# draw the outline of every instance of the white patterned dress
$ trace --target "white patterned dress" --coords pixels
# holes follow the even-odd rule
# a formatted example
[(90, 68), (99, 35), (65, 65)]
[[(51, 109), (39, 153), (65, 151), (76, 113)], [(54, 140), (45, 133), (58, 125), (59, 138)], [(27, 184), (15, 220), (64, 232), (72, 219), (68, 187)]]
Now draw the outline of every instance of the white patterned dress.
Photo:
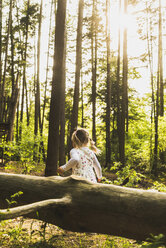
[(87, 147), (84, 147), (80, 148), (73, 148), (70, 152), (71, 159), (64, 165), (60, 167), (65, 171), (66, 171), (72, 168), (72, 174), (75, 175), (82, 177), (83, 177), (88, 180), (95, 183), (97, 182), (96, 177), (96, 175), (98, 179), (101, 179), (102, 175), (101, 167), (99, 162), (94, 152)]

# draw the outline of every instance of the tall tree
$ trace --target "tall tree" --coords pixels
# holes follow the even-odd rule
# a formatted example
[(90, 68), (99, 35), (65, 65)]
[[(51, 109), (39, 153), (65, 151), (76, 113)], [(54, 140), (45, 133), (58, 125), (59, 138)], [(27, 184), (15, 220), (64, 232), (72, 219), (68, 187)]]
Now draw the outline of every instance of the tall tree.
[(93, 0), (92, 16), (91, 31), (91, 49), (92, 67), (92, 138), (96, 143), (96, 93), (97, 69), (97, 32), (97, 1), (95, 0)]
[[(154, 154), (154, 159), (152, 168), (152, 172), (157, 178), (158, 172), (158, 154), (159, 156), (158, 149), (158, 137), (159, 133), (158, 126), (159, 119), (158, 121), (159, 116), (163, 116), (164, 114), (164, 101), (163, 78), (163, 64), (162, 53), (163, 55), (162, 46), (162, 24), (161, 5), (161, 0), (159, 0), (159, 9), (158, 14), (159, 12), (158, 31), (158, 63), (157, 80), (156, 99), (156, 110), (154, 118), (155, 128), (155, 135)], [(162, 153), (160, 153), (160, 157), (163, 163), (164, 158), (164, 154)]]
[(2, 76), (2, 0), (0, 0), (0, 92), (1, 94), (1, 90)]
[(9, 11), (8, 21), (7, 28), (6, 41), (5, 54), (4, 65), (3, 74), (3, 78), (1, 84), (1, 90), (0, 94), (1, 92), (0, 105), (0, 120), (3, 121), (3, 112), (5, 111), (3, 111), (5, 107), (5, 97), (4, 93), (5, 89), (6, 75), (7, 70), (8, 54), (9, 39), (10, 35), (11, 21), (12, 21), (11, 16), (12, 18), (12, 4), (13, 2), (14, 1), (10, 0)]
[(159, 0), (159, 29), (158, 36), (159, 34), (158, 41), (158, 62), (159, 66), (158, 64), (159, 69), (158, 67), (159, 73), (159, 93), (160, 103), (159, 114), (160, 116), (164, 116), (164, 92), (163, 75), (163, 53), (162, 30), (162, 21), (161, 4), (161, 0)]
[[(36, 86), (35, 89), (35, 126), (34, 130), (35, 140), (38, 133), (38, 129), (40, 129), (40, 134), (42, 138), (42, 125), (41, 120), (40, 103), (40, 57), (41, 39), (41, 30), (42, 20), (42, 16), (43, 0), (41, 0), (40, 6), (40, 10), (38, 24), (38, 34), (37, 51), (37, 78), (35, 86)], [(38, 148), (38, 147), (35, 141), (34, 154), (34, 159), (36, 160), (37, 158), (35, 154), (37, 152)], [(41, 142), (40, 146), (42, 147), (40, 148), (44, 148), (44, 146), (42, 142)]]
[(157, 77), (157, 81), (156, 98), (156, 109), (154, 118), (155, 130), (155, 136), (154, 153), (154, 159), (152, 167), (152, 172), (156, 178), (158, 174), (158, 126), (159, 110), (159, 79), (160, 81), (159, 76), (159, 69), (158, 67)]
[(156, 108), (155, 99), (154, 84), (154, 80), (153, 63), (153, 46), (152, 29), (152, 20), (150, 4), (151, 3), (147, 4), (146, 2), (146, 12), (147, 10), (146, 19), (146, 25), (147, 35), (146, 33), (147, 41), (148, 58), (150, 73), (151, 91), (151, 102), (152, 100), (151, 109), (151, 127), (150, 144), (150, 162), (152, 168), (153, 160), (153, 122), (155, 114), (155, 106)]
[[(127, 48), (127, 26), (124, 26), (123, 37), (123, 69), (122, 88), (122, 104), (121, 123), (121, 137), (120, 144), (121, 142), (120, 156), (120, 160), (123, 167), (125, 164), (125, 128), (128, 118), (128, 79), (128, 67)], [(127, 15), (128, 0), (124, 0), (124, 15)]]
[(62, 79), (61, 101), (61, 106), (60, 123), (60, 134), (59, 151), (59, 164), (65, 164), (66, 159), (65, 156), (65, 97), (66, 79), (66, 43), (67, 39), (66, 35), (67, 33), (65, 29), (64, 52), (63, 67), (64, 71)]
[[(75, 79), (75, 86), (74, 91), (73, 106), (71, 120), (70, 136), (72, 135), (73, 131), (77, 128), (78, 122), (78, 114), (79, 98), (80, 80), (81, 63), (82, 59), (82, 36), (83, 18), (84, 0), (79, 0), (78, 13), (78, 17), (77, 32), (76, 51), (76, 60)], [(69, 143), (69, 150), (70, 150), (72, 146), (71, 141)]]
[(59, 128), (60, 120), (61, 104), (62, 88), (62, 84), (64, 69), (64, 65), (65, 43), (65, 35), (66, 13), (66, 0), (58, 0), (56, 19), (55, 42), (54, 62), (53, 73), (52, 85), (51, 98), (50, 106), (49, 121), (48, 147), (47, 154), (47, 159), (45, 173), (46, 176), (54, 175), (57, 173), (57, 169), (59, 150)]
[(106, 102), (106, 166), (109, 167), (110, 167), (111, 159), (111, 151), (110, 130), (111, 122), (110, 118), (111, 108), (111, 80), (110, 69), (111, 65), (110, 50), (110, 0), (106, 0), (106, 32), (107, 58), (107, 85)]
[[(118, 140), (119, 154), (121, 150), (121, 141), (120, 143), (121, 135), (121, 120), (120, 116), (121, 117), (120, 113), (121, 109), (120, 100), (120, 59), (121, 43), (121, 38), (120, 25), (119, 23), (118, 38), (118, 49), (117, 66), (117, 82), (116, 86), (117, 92), (116, 91), (117, 95), (117, 126)], [(120, 18), (121, 6), (121, 0), (119, 0), (119, 16)]]
[(26, 95), (26, 105), (27, 121), (27, 125), (29, 125), (29, 120), (28, 105), (27, 88), (26, 79), (26, 75), (27, 59), (27, 55), (28, 43), (29, 27), (30, 11), (30, 0), (28, 0), (26, 5), (26, 9), (25, 26), (25, 31), (24, 29), (23, 33), (25, 37), (25, 48), (23, 53), (22, 54), (22, 59), (24, 60), (23, 71), (22, 88), (21, 104), (20, 119), (20, 129), (19, 131), (20, 135), (19, 139), (21, 140), (22, 132), (22, 127), (23, 119), (24, 109), (25, 93)]
[[(49, 23), (49, 27), (48, 44), (47, 56), (46, 71), (46, 77), (44, 89), (44, 94), (43, 107), (41, 115), (41, 123), (40, 130), (41, 136), (43, 136), (43, 132), (45, 116), (45, 112), (47, 100), (48, 83), (48, 78), (49, 66), (50, 52), (51, 40), (52, 22), (52, 18), (53, 10), (54, 0), (52, 0), (51, 3), (50, 14)], [(43, 158), (43, 161), (47, 162), (46, 161), (45, 152), (43, 140), (41, 142), (41, 146)], [(56, 8), (55, 10), (55, 18), (56, 16)]]

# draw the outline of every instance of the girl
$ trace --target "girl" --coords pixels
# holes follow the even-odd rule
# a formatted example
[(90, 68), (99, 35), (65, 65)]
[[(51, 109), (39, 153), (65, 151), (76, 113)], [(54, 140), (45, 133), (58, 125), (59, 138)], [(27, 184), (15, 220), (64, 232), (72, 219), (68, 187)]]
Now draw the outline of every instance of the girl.
[[(58, 173), (61, 175), (63, 172), (68, 170), (72, 168), (72, 174), (75, 175), (83, 177), (88, 180), (95, 183), (98, 181), (99, 182), (101, 181), (102, 175), (101, 167), (99, 162), (95, 154), (97, 151), (96, 145), (95, 147), (94, 143), (95, 142), (90, 139), (89, 134), (85, 129), (80, 128), (75, 131), (72, 135), (72, 143), (74, 148), (70, 151), (70, 155), (71, 159), (64, 165), (58, 168)], [(87, 148), (89, 143), (90, 143), (90, 148), (92, 149)], [(96, 178), (97, 175), (97, 181)], [(96, 171), (96, 176), (95, 173)]]

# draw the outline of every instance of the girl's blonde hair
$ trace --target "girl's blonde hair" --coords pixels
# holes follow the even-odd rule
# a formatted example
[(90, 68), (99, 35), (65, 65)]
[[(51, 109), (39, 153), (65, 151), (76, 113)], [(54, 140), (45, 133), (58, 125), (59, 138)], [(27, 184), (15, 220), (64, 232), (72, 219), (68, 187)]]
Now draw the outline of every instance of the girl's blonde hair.
[(71, 140), (72, 140), (73, 147), (75, 148), (79, 148), (84, 146), (88, 144), (89, 142), (90, 144), (90, 149), (92, 149), (95, 153), (99, 153), (99, 151), (97, 147), (95, 146), (95, 142), (91, 139), (87, 130), (82, 128), (81, 128), (77, 129), (77, 130), (73, 132)]

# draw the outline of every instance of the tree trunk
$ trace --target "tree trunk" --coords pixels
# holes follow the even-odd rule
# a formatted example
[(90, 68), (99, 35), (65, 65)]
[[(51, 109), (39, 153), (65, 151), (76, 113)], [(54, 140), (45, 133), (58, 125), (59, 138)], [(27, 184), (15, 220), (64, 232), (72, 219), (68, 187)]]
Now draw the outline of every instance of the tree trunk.
[[(128, 69), (127, 50), (127, 27), (124, 27), (123, 40), (123, 70), (122, 89), (122, 104), (121, 123), (121, 138), (120, 142), (121, 144), (120, 157), (120, 161), (124, 167), (125, 163), (125, 130), (128, 131), (128, 93)], [(127, 13), (128, 0), (125, 0), (124, 3), (124, 14), (128, 14)]]
[(14, 47), (15, 49), (14, 42), (13, 27), (13, 23), (12, 10), (11, 12), (11, 17), (10, 28), (10, 32), (11, 48), (11, 71), (12, 87), (12, 93), (14, 92), (15, 84), (15, 75), (14, 64), (15, 66), (14, 59)]
[(147, 24), (147, 41), (148, 55), (149, 63), (150, 73), (151, 91), (152, 91), (151, 94), (151, 127), (150, 144), (150, 166), (152, 169), (153, 161), (153, 118), (155, 115), (155, 105), (154, 88), (154, 81), (153, 64), (153, 49), (152, 42), (153, 44), (152, 37), (152, 32), (151, 34), (152, 26), (152, 18), (153, 17), (149, 16), (150, 5), (146, 4), (147, 16), (146, 20)]
[[(41, 136), (43, 136), (44, 121), (45, 117), (45, 112), (47, 99), (47, 95), (48, 79), (49, 65), (50, 51), (51, 35), (51, 31), (52, 25), (51, 27), (52, 20), (52, 16), (54, 0), (52, 0), (51, 3), (50, 14), (49, 25), (49, 29), (48, 44), (47, 59), (46, 74), (46, 78), (45, 85), (44, 94), (43, 109), (41, 117), (41, 126), (40, 128)], [(41, 145), (41, 149), (44, 163), (45, 161), (46, 163), (46, 158), (44, 146), (44, 142), (42, 140)], [(56, 13), (56, 8), (55, 11)]]
[(92, 18), (91, 31), (91, 50), (92, 68), (92, 138), (95, 143), (96, 143), (96, 90), (97, 72), (97, 26), (96, 22), (97, 14), (97, 4), (96, 0), (93, 0)]
[(44, 144), (42, 139), (43, 133), (41, 120), (40, 103), (40, 50), (41, 44), (40, 46), (41, 36), (41, 31), (42, 17), (43, 1), (41, 0), (40, 6), (40, 10), (38, 28), (38, 34), (37, 51), (37, 78), (35, 86), (36, 86), (35, 89), (35, 121), (34, 136), (35, 140), (34, 151), (34, 159), (35, 161), (40, 159), (38, 155), (39, 147), (36, 141), (37, 136), (38, 134), (38, 130), (39, 130), (41, 138), (40, 146), (40, 150), (43, 150), (44, 148)]
[[(166, 194), (162, 193), (154, 192), (111, 185), (95, 184), (87, 181), (81, 178), (72, 176), (65, 178), (53, 176), (49, 178), (23, 175), (19, 175), (0, 173), (0, 187), (1, 191), (0, 202), (1, 208), (8, 208), (5, 198), (10, 199), (11, 195), (22, 190), (23, 194), (17, 198), (17, 205), (27, 205), (19, 209), (15, 208), (5, 212), (11, 214), (8, 218), (13, 218), (17, 216), (27, 214), (27, 210), (34, 213), (28, 216), (35, 218), (57, 225), (62, 228), (72, 231), (81, 232), (93, 232), (121, 236), (138, 240), (144, 240), (151, 235), (166, 234), (166, 227), (165, 223), (166, 215)], [(1, 210), (0, 215), (1, 220), (7, 218)], [(38, 209), (38, 215), (35, 213)], [(35, 204), (28, 206), (27, 204)]]
[(106, 0), (106, 25), (107, 31), (106, 35), (107, 49), (107, 84), (106, 101), (106, 167), (110, 168), (111, 160), (111, 140), (110, 142), (111, 136), (110, 128), (111, 122), (110, 118), (111, 110), (111, 80), (110, 69), (111, 65), (110, 56), (111, 56), (110, 51), (110, 1), (108, 0)]
[(16, 113), (17, 105), (19, 97), (19, 89), (17, 88), (15, 88), (14, 92), (13, 92), (11, 100), (11, 104), (10, 108), (11, 108), (9, 116), (9, 130), (7, 138), (7, 141), (12, 141), (13, 139), (13, 138), (14, 122)]
[[(121, 43), (120, 45), (121, 41), (121, 36), (120, 27), (119, 25), (118, 36), (118, 49), (117, 66), (117, 86), (116, 84), (117, 92), (116, 90), (117, 94), (117, 126), (118, 142), (119, 153), (120, 155), (121, 147), (121, 131), (120, 133), (121, 127), (121, 114), (120, 110), (121, 112), (120, 95), (120, 61), (121, 63), (120, 59)], [(120, 17), (121, 7), (121, 0), (119, 0), (119, 15)]]
[(81, 74), (81, 127), (84, 128), (84, 85), (83, 81), (82, 72)]
[[(162, 29), (163, 29), (162, 25), (162, 21), (161, 4), (161, 0), (159, 0), (159, 35), (158, 39), (159, 41), (158, 48), (159, 58), (158, 64), (159, 62), (159, 107), (159, 116), (164, 116), (164, 91), (163, 74), (163, 55), (162, 34)], [(166, 151), (160, 151), (159, 154), (161, 163), (163, 164), (165, 163), (165, 159), (164, 159)]]
[[(27, 127), (29, 124), (29, 120), (28, 103), (27, 91), (26, 76), (26, 71), (27, 55), (28, 39), (29, 22), (29, 14), (30, 0), (27, 1), (26, 18), (26, 23), (25, 40), (25, 50), (22, 54), (22, 59), (24, 60), (23, 73), (22, 91), (21, 107), (20, 116), (20, 123), (19, 138), (21, 141), (22, 131), (23, 118), (24, 112), (24, 108), (25, 92), (26, 94), (26, 106), (27, 122)], [(20, 39), (21, 41), (21, 36)]]
[[(46, 77), (44, 90), (44, 94), (43, 109), (42, 114), (41, 123), (42, 131), (43, 129), (44, 124), (44, 120), (45, 112), (46, 104), (47, 98), (46, 100), (47, 95), (48, 79), (49, 65), (50, 51), (51, 39), (52, 21), (53, 4), (54, 0), (53, 0), (51, 2), (50, 16), (49, 23), (49, 28), (48, 43), (47, 58), (46, 74)], [(55, 11), (56, 13), (56, 10)]]
[(159, 59), (158, 64), (159, 62), (159, 74), (160, 88), (159, 86), (160, 90), (159, 92), (160, 102), (159, 115), (162, 116), (164, 116), (164, 93), (163, 76), (163, 56), (162, 35), (162, 22), (161, 5), (161, 0), (159, 0), (159, 42), (158, 47)]
[(156, 98), (156, 109), (154, 118), (155, 130), (155, 136), (154, 153), (154, 159), (152, 167), (152, 172), (156, 178), (158, 175), (158, 127), (159, 111), (159, 89), (160, 81), (159, 83), (160, 78), (159, 73), (159, 64), (158, 64), (157, 81)]
[[(70, 137), (75, 129), (77, 128), (78, 122), (78, 114), (79, 98), (80, 80), (81, 63), (82, 57), (82, 34), (83, 18), (84, 0), (79, 0), (78, 20), (77, 31), (76, 51), (76, 62), (75, 81), (74, 95), (73, 102), (73, 106), (71, 120), (71, 124)], [(69, 150), (71, 149), (72, 145), (71, 140), (69, 143)]]
[(43, 1), (41, 0), (40, 7), (39, 21), (38, 34), (37, 52), (37, 79), (36, 84), (35, 101), (35, 128), (34, 133), (36, 137), (38, 133), (38, 127), (42, 128), (41, 127), (41, 123), (40, 106), (40, 48), (41, 32), (42, 16)]
[(5, 52), (4, 67), (3, 74), (3, 78), (1, 86), (1, 90), (0, 94), (1, 92), (0, 105), (0, 119), (2, 122), (4, 118), (3, 117), (3, 109), (5, 105), (4, 102), (4, 96), (5, 86), (6, 74), (8, 58), (8, 53), (9, 39), (11, 23), (12, 11), (12, 2), (14, 1), (10, 0), (9, 15), (8, 20), (8, 24), (6, 37)]
[(67, 33), (65, 28), (65, 32), (64, 51), (63, 70), (62, 84), (61, 99), (61, 106), (60, 123), (60, 129), (59, 146), (59, 164), (61, 165), (65, 164), (66, 160), (65, 153), (65, 98), (66, 80), (66, 43), (67, 39), (66, 35)]
[(56, 20), (55, 43), (55, 50), (54, 59), (53, 78), (52, 82), (51, 101), (50, 105), (49, 124), (48, 147), (47, 153), (47, 157), (46, 168), (45, 172), (46, 176), (55, 175), (57, 172), (57, 167), (59, 151), (59, 129), (60, 121), (61, 105), (62, 87), (62, 83), (64, 70), (63, 65), (64, 67), (64, 59), (65, 37), (65, 31), (66, 9), (66, 0), (58, 0), (57, 12), (56, 16)]
[(0, 95), (1, 93), (2, 79), (2, 0), (0, 0)]

